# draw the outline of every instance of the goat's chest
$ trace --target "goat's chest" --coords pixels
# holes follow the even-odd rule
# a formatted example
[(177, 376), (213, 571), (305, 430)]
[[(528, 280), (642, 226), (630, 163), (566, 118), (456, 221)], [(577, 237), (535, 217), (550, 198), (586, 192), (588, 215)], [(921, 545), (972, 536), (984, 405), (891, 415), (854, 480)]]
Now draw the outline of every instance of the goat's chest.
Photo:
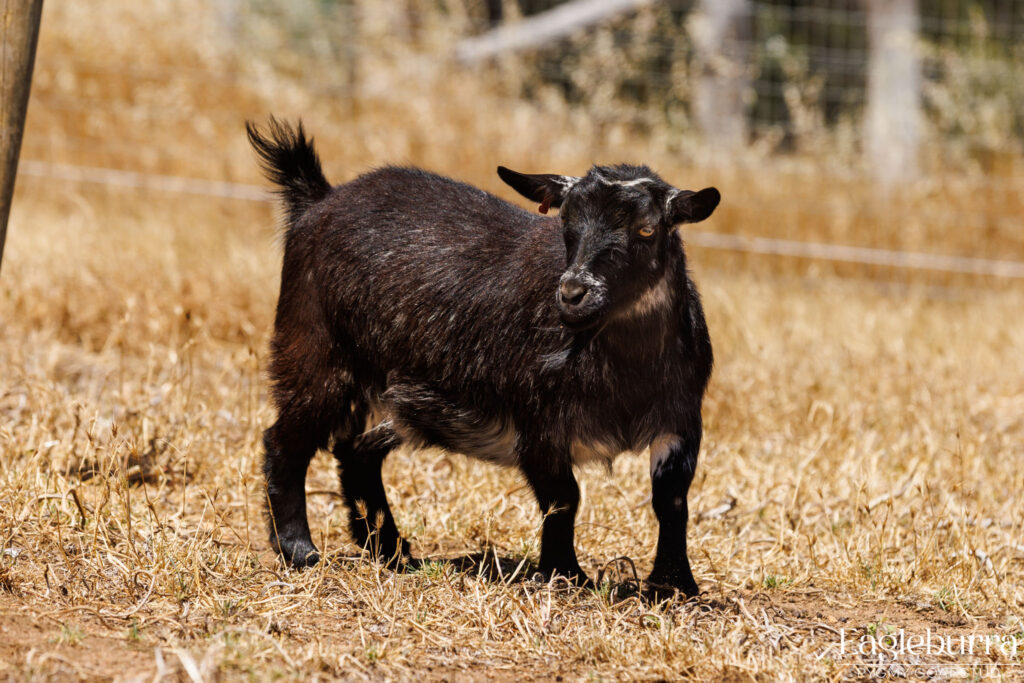
[(567, 390), (561, 402), (563, 409), (558, 411), (559, 424), (552, 427), (567, 432), (573, 464), (582, 464), (594, 461), (609, 463), (620, 453), (643, 451), (657, 435), (677, 430), (695, 405), (699, 411), (700, 395), (694, 389), (694, 384), (686, 375), (685, 366), (679, 363), (652, 363), (629, 368), (627, 372), (614, 368), (601, 368), (579, 382), (574, 391)]

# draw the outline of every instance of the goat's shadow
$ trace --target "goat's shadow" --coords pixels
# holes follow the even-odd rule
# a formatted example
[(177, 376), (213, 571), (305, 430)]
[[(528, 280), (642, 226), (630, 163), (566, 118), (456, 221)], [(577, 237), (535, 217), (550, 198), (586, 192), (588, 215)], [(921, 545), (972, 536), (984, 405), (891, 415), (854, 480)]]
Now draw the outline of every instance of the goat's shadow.
[[(444, 555), (440, 554), (409, 557), (398, 560), (394, 558), (388, 561), (376, 561), (386, 570), (409, 575), (422, 575), (428, 577), (439, 577), (445, 574), (452, 575), (472, 575), (491, 582), (520, 583), (532, 580), (539, 575), (539, 564), (527, 558), (503, 557), (495, 549), (487, 548), (480, 551), (467, 553), (462, 555)], [(364, 552), (358, 555), (341, 552), (326, 553), (324, 559), (329, 565), (348, 568), (375, 562)]]
[[(521, 584), (547, 585), (566, 591), (589, 591), (601, 596), (613, 604), (635, 597), (649, 604), (664, 602), (688, 602), (692, 600), (668, 587), (645, 585), (639, 578), (632, 560), (622, 557), (610, 561), (592, 577), (596, 583), (588, 587), (577, 586), (561, 576), (550, 580), (544, 578), (537, 563), (527, 558), (501, 555), (493, 547), (460, 555), (428, 555), (408, 558), (396, 565), (393, 561), (384, 565), (388, 570), (403, 574), (434, 579), (446, 576), (450, 578), (474, 576), (488, 582), (510, 585)], [(364, 555), (360, 557), (345, 556), (328, 558), (328, 562), (351, 565), (368, 562), (368, 558)], [(709, 596), (705, 593), (698, 601), (707, 603)]]
[(510, 556), (503, 557), (493, 549), (487, 548), (480, 551), (454, 556), (428, 556), (412, 558), (405, 562), (400, 570), (406, 573), (430, 575), (444, 570), (447, 565), (459, 574), (473, 575), (486, 581), (510, 584), (534, 580), (539, 573), (539, 564), (527, 558), (518, 558)]

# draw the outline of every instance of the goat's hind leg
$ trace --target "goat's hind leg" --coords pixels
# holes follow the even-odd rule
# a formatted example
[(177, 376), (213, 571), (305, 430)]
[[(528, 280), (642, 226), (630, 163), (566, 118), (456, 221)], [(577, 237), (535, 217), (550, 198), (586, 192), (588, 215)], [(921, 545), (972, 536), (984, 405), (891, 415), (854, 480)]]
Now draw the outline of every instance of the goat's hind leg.
[(401, 442), (388, 420), (358, 436), (337, 433), (333, 451), (339, 466), (342, 492), (349, 514), (350, 530), (355, 543), (367, 549), (375, 557), (388, 563), (405, 561), (409, 556), (409, 544), (398, 532), (386, 495), (381, 474), (384, 458)]
[(316, 564), (320, 558), (311, 538), (306, 509), (305, 482), (308, 466), (317, 449), (324, 446), (325, 437), (318, 436), (316, 421), (302, 418), (286, 411), (263, 435), (266, 450), (263, 470), (265, 475), (271, 545), (291, 566), (304, 567)]
[(272, 373), (277, 379), (274, 389), (274, 399), (279, 411), (277, 421), (264, 433), (265, 455), (263, 470), (265, 475), (271, 545), (291, 566), (304, 567), (316, 564), (321, 559), (311, 537), (307, 515), (305, 484), (308, 467), (317, 450), (326, 448), (336, 414), (351, 403), (346, 399), (353, 392), (348, 384), (339, 380), (346, 376), (340, 372), (329, 375), (329, 382), (322, 379), (310, 381), (303, 377), (319, 377), (323, 371), (313, 364), (316, 371), (304, 376), (282, 357), (278, 355), (272, 359)]

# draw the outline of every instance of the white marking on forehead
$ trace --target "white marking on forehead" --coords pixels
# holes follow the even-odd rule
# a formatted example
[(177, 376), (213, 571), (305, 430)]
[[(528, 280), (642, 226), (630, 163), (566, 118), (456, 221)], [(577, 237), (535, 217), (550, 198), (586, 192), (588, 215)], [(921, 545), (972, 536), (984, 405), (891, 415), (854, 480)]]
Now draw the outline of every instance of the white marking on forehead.
[(615, 185), (623, 187), (631, 187), (646, 183), (652, 183), (655, 181), (652, 178), (646, 177), (626, 181), (620, 180), (612, 180), (604, 177), (604, 176), (595, 173), (595, 178), (601, 182), (608, 185)]
[(656, 476), (664, 463), (668, 458), (673, 448), (677, 447), (680, 442), (679, 436), (673, 434), (667, 433), (658, 436), (652, 442), (650, 446), (650, 470), (652, 478)]
[(663, 277), (657, 284), (649, 288), (641, 294), (625, 313), (625, 316), (629, 317), (646, 315), (664, 307), (671, 301), (671, 289), (669, 283), (668, 277)]

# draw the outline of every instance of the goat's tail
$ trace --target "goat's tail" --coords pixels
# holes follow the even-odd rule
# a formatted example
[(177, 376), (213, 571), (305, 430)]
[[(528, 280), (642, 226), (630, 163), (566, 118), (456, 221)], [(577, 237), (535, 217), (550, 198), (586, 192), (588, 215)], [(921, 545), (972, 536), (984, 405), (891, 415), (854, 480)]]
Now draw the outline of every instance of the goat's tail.
[(262, 171), (268, 179), (280, 187), (278, 193), (285, 202), (289, 223), (292, 227), (308, 208), (327, 195), (331, 187), (325, 176), (311, 138), (306, 137), (301, 121), (293, 129), (289, 124), (280, 122), (271, 115), (268, 120), (266, 135), (261, 133), (254, 123), (246, 121), (246, 129), (249, 140), (258, 155)]

